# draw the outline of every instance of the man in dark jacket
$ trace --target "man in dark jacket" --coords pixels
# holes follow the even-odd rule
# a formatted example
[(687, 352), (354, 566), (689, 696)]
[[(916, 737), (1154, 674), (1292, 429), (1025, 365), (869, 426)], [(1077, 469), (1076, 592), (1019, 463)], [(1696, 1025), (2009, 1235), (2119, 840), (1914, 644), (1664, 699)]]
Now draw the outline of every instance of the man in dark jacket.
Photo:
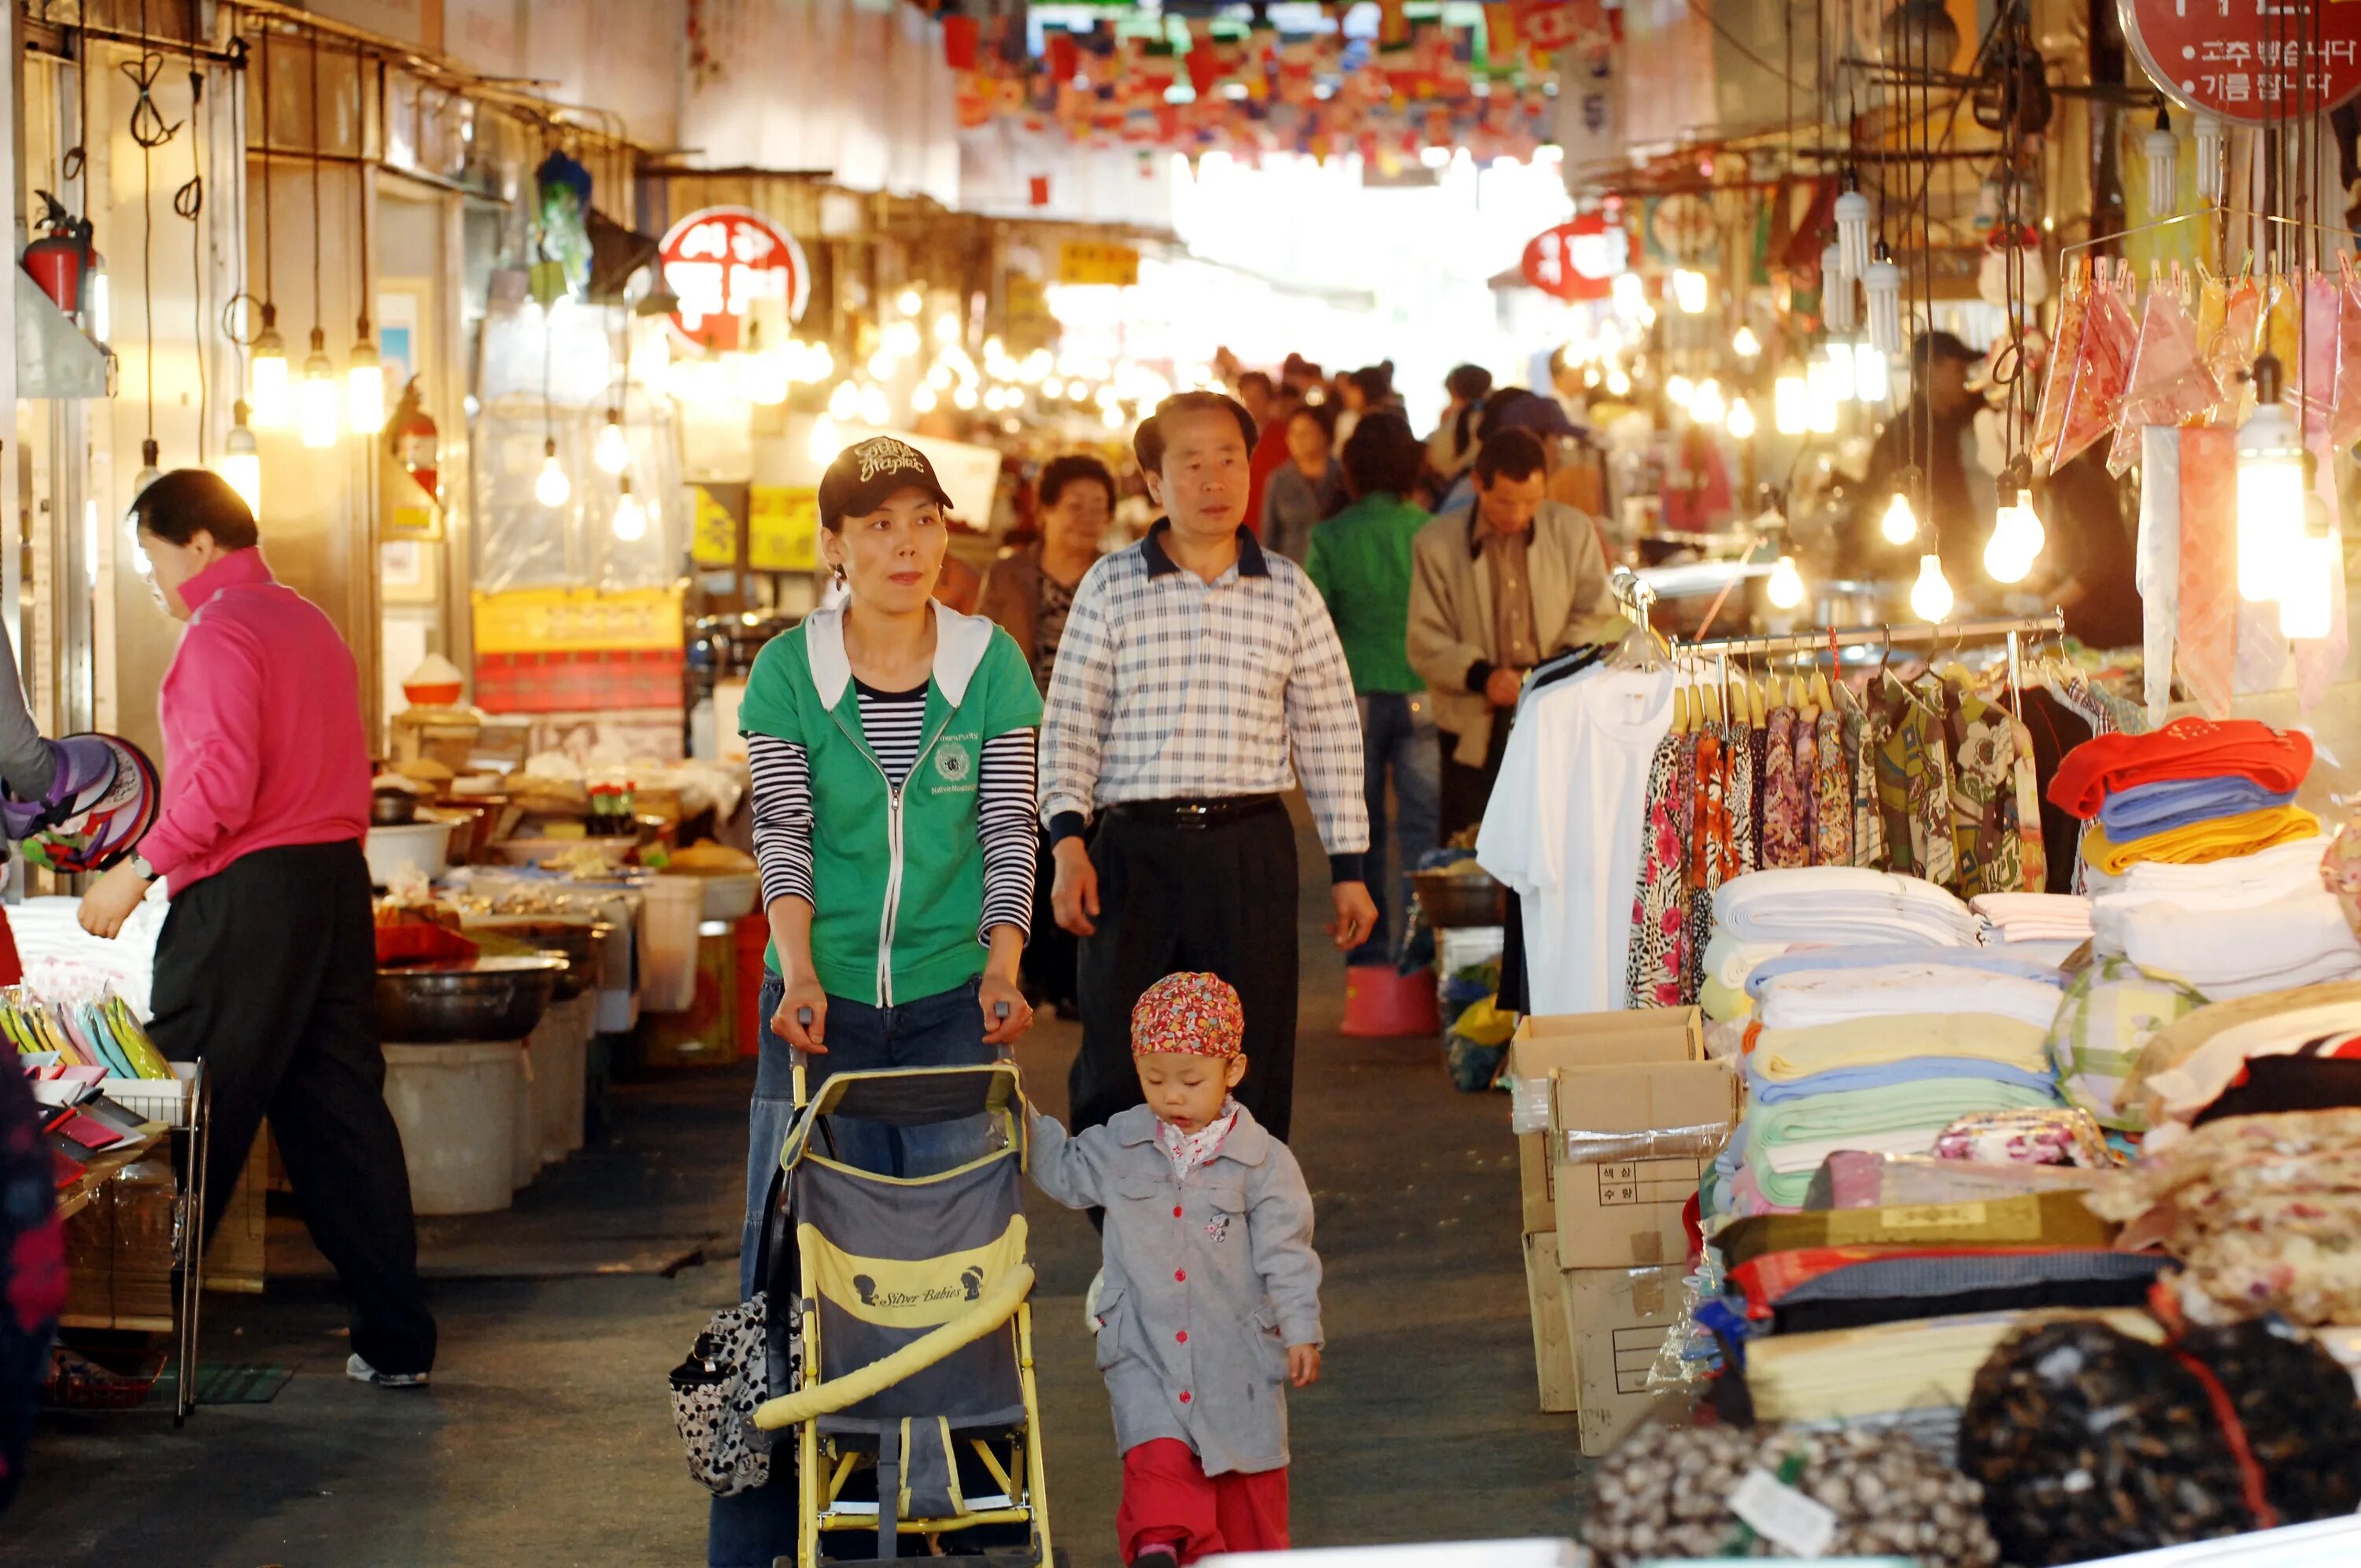
[[(1982, 394), (1969, 386), (1969, 375), (1983, 357), (1951, 333), (1920, 333), (1911, 346), (1914, 397), (1882, 430), (1872, 448), (1868, 468), (1847, 522), (1841, 558), (1849, 576), (1905, 581), (1916, 576), (1917, 557), (1932, 547), (1939, 554), (1946, 577), (1964, 600), (1972, 586), (1983, 581), (1981, 561), (1997, 502), (1995, 483), (1975, 458), (1974, 416), (1984, 405)], [(1914, 466), (1925, 477), (1910, 499), (1922, 525), (1918, 540), (1898, 545), (1885, 540), (1880, 529), (1896, 487)]]

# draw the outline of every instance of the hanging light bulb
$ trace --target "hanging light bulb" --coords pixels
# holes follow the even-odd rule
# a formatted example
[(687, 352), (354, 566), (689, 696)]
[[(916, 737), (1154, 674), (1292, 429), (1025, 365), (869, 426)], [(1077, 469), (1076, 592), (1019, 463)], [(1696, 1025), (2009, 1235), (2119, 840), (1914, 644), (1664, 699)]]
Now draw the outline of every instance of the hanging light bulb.
[(861, 389), (858, 400), (858, 413), (862, 422), (873, 427), (883, 427), (890, 423), (892, 412), (890, 403), (883, 389), (872, 383)]
[(291, 408), (289, 363), (282, 337), (275, 327), (276, 307), (266, 303), (262, 308), (262, 327), (255, 341), (249, 368), (249, 407), (254, 428), (281, 430), (290, 422)]
[(1721, 423), (1728, 417), (1728, 406), (1718, 379), (1708, 378), (1697, 385), (1688, 405), (1691, 417), (1699, 424), (1711, 425)]
[(1854, 345), (1853, 355), (1855, 395), (1862, 403), (1883, 403), (1891, 397), (1890, 367), (1887, 356), (1866, 342)]
[(1825, 348), (1834, 394), (1839, 401), (1853, 400), (1857, 395), (1857, 382), (1854, 355), (1850, 344), (1831, 341)]
[(2326, 504), (2316, 493), (2306, 491), (2304, 510), (2305, 521), (2294, 544), (2279, 603), (2281, 631), (2290, 640), (2316, 640), (2327, 637), (2333, 629), (2334, 593), (2342, 592), (2344, 578), (2339, 544), (2331, 532)]
[(832, 389), (827, 406), (829, 414), (839, 422), (850, 421), (857, 414), (861, 390), (851, 380), (839, 382)]
[(1726, 426), (1728, 433), (1734, 440), (1746, 441), (1753, 437), (1757, 430), (1757, 422), (1747, 399), (1741, 395), (1731, 401), (1727, 416)]
[(554, 509), (564, 506), (571, 498), (570, 481), (559, 459), (554, 436), (544, 441), (544, 460), (536, 477), (533, 495), (543, 508)]
[(932, 326), (932, 335), (937, 345), (948, 346), (960, 341), (961, 334), (961, 326), (959, 316), (947, 313), (937, 317)]
[(1627, 317), (1635, 318), (1642, 316), (1648, 310), (1643, 280), (1637, 273), (1628, 271), (1617, 274), (1610, 284), (1611, 296), (1615, 311)]
[(2177, 204), (2179, 140), (2173, 132), (2168, 112), (2159, 105), (2153, 128), (2142, 138), (2148, 176), (2148, 207), (2151, 214), (2169, 214)]
[(963, 412), (972, 412), (978, 408), (980, 398), (975, 384), (962, 381), (953, 391), (953, 401), (955, 408)]
[(1695, 386), (1687, 377), (1676, 373), (1665, 380), (1664, 391), (1668, 401), (1686, 409), (1692, 403), (1695, 396)]
[(1791, 357), (1781, 369), (1773, 387), (1774, 427), (1781, 435), (1796, 436), (1806, 433), (1810, 424), (1808, 390), (1805, 371)]
[(1919, 523), (1905, 487), (1895, 490), (1881, 521), (1881, 533), (1885, 541), (1895, 545), (1908, 544), (1918, 536)]
[(1708, 302), (1708, 280), (1703, 272), (1688, 269), (1679, 269), (1673, 273), (1672, 281), (1675, 299), (1680, 310), (1686, 314), (1698, 314), (1705, 311)]
[(2002, 493), (2015, 496), (1996, 510), (1993, 532), (1982, 556), (1985, 573), (1998, 583), (2012, 584), (2024, 580), (2046, 543), (2046, 532), (2033, 509), (2030, 492), (2003, 481)]
[(1900, 303), (1903, 277), (1901, 268), (1892, 260), (1888, 247), (1881, 240), (1874, 259), (1868, 264), (1861, 280), (1867, 302), (1868, 325), (1871, 344), (1881, 353), (1891, 356), (1903, 351)]
[(938, 394), (929, 387), (922, 383), (912, 390), (908, 400), (909, 407), (914, 413), (924, 414), (934, 411), (939, 405)]
[(631, 448), (620, 421), (620, 411), (610, 406), (606, 412), (606, 418), (593, 448), (593, 463), (598, 470), (609, 476), (621, 475), (628, 466), (631, 459)]
[(359, 320), (357, 340), (349, 355), (346, 374), (346, 422), (356, 434), (376, 434), (382, 431), (386, 422), (385, 386), (382, 364), (368, 318), (364, 316)]
[(304, 446), (321, 450), (334, 445), (337, 433), (338, 399), (332, 363), (324, 352), (324, 333), (315, 326), (311, 334), (311, 350), (304, 363), (299, 411), (301, 437)]
[(2292, 416), (2280, 401), (2281, 367), (2276, 356), (2267, 353), (2255, 363), (2254, 378), (2257, 404), (2236, 440), (2237, 570), (2239, 597), (2251, 602), (2279, 598), (2305, 523), (2306, 459)]
[(1806, 378), (1808, 430), (1816, 434), (1833, 434), (1838, 430), (1842, 400), (1835, 365), (1828, 358), (1813, 359), (1807, 367)]
[(144, 439), (141, 444), (142, 466), (135, 477), (132, 496), (135, 500), (151, 485), (162, 477), (159, 466), (159, 443), (151, 436)]
[(261, 474), (258, 444), (249, 423), (250, 406), (243, 400), (234, 402), (232, 429), (227, 433), (216, 470), (226, 483), (243, 499), (250, 513), (260, 517)]
[(2194, 116), (2193, 132), (2197, 194), (2202, 201), (2219, 203), (2225, 195), (2227, 125), (2221, 117), (2200, 110)]
[(1821, 254), (1822, 313), (1824, 322), (1830, 334), (1849, 334), (1860, 329), (1859, 300), (1856, 279), (1842, 270), (1840, 244), (1830, 242)]
[(1628, 396), (1632, 389), (1629, 374), (1619, 366), (1610, 369), (1606, 378), (1607, 389), (1611, 396), (1620, 398)]
[(1943, 573), (1938, 554), (1929, 553), (1921, 555), (1919, 574), (1911, 589), (1909, 600), (1913, 612), (1925, 620), (1939, 624), (1950, 614), (1955, 603), (1955, 596)]
[(814, 419), (807, 440), (807, 453), (814, 464), (824, 467), (832, 463), (843, 446), (838, 422), (830, 413), (824, 412)]
[(620, 494), (610, 521), (610, 529), (614, 538), (621, 543), (635, 543), (645, 537), (648, 531), (648, 515), (638, 497), (632, 493), (628, 475), (620, 479)]
[(1793, 556), (1783, 554), (1778, 559), (1766, 586), (1766, 597), (1772, 607), (1784, 610), (1792, 610), (1800, 605), (1805, 596), (1806, 587)]
[(1741, 324), (1732, 334), (1731, 343), (1732, 351), (1742, 360), (1751, 362), (1759, 356), (1762, 351), (1761, 341), (1750, 325)]
[(1868, 198), (1858, 190), (1857, 177), (1849, 172), (1845, 179), (1845, 188), (1833, 205), (1838, 238), (1837, 275), (1849, 281), (1864, 279), (1871, 261), (1869, 232), (1871, 207)]

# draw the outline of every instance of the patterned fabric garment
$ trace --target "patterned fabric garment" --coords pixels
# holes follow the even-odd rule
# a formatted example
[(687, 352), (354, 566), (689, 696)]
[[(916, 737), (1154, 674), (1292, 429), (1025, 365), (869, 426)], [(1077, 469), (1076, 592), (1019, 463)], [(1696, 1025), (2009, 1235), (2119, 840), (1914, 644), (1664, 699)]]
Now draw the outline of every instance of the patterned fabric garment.
[(1833, 708), (1823, 710), (1818, 717), (1817, 740), (1817, 764), (1814, 779), (1815, 801), (1815, 864), (1822, 866), (1848, 866), (1851, 864), (1853, 830), (1852, 770), (1847, 759), (1843, 740), (1843, 719)]
[(2047, 890), (2048, 868), (2032, 732), (2021, 720), (2012, 718), (2011, 729), (2015, 756), (2013, 771), (2016, 824), (2020, 841), (2021, 890), (2040, 893)]
[(1886, 849), (1894, 872), (1917, 876), (1949, 888), (1954, 883), (1956, 853), (1951, 818), (1949, 768), (1938, 685), (1928, 682), (1932, 689), (1908, 687), (1888, 675), (1881, 702), (1884, 709), (1878, 764), (1878, 784)]
[(1846, 752), (1850, 769), (1853, 823), (1851, 864), (1867, 869), (1886, 870), (1885, 839), (1878, 795), (1877, 761), (1882, 733), (1882, 719), (1873, 713), (1856, 712), (1847, 715), (1844, 732)]
[(1961, 897), (2020, 890), (2023, 884), (2022, 843), (2016, 815), (2015, 748), (2012, 719), (2004, 708), (1962, 693), (1952, 718), (1953, 761), (1950, 796), (1959, 891)]
[(1929, 674), (1917, 683), (1918, 704), (1912, 710), (1922, 729), (1922, 744), (1926, 765), (1923, 793), (1915, 786), (1911, 794), (1912, 830), (1922, 859), (1922, 876), (1939, 886), (1956, 890), (1958, 881), (1956, 850), (1951, 817), (1952, 770), (1945, 720), (1945, 695), (1943, 684)]
[(1686, 933), (1690, 906), (1686, 850), (1675, 797), (1684, 737), (1668, 734), (1658, 745), (1651, 761), (1644, 813), (1641, 872), (1636, 884), (1632, 932), (1627, 962), (1628, 1004), (1632, 1007), (1677, 1006), (1686, 966)]
[(1796, 788), (1803, 804), (1803, 837), (1806, 852), (1806, 864), (1817, 864), (1818, 817), (1817, 779), (1819, 772), (1817, 729), (1819, 711), (1815, 705), (1797, 711), (1793, 740)]
[(1761, 860), (1764, 869), (1791, 869), (1809, 866), (1811, 853), (1805, 795), (1795, 773), (1795, 732), (1796, 716), (1794, 708), (1783, 706), (1770, 714), (1763, 791)]
[(1754, 862), (1757, 870), (1769, 865), (1763, 855), (1764, 806), (1769, 794), (1768, 751), (1770, 746), (1767, 714), (1763, 723), (1750, 728), (1748, 740), (1752, 760), (1752, 793), (1746, 804), (1751, 818), (1751, 836), (1754, 848)]
[(1711, 935), (1712, 900), (1727, 873), (1730, 848), (1727, 807), (1728, 732), (1722, 725), (1708, 725), (1697, 739), (1689, 876), (1690, 904), (1686, 957), (1680, 995), (1682, 1003), (1696, 1002), (1704, 981), (1703, 953)]
[(1729, 853), (1725, 878), (1754, 872), (1759, 866), (1757, 823), (1758, 774), (1755, 766), (1754, 737), (1758, 732), (1743, 722), (1730, 727), (1725, 752), (1729, 774), (1724, 795), (1729, 828)]
[(1241, 1108), (1236, 1099), (1225, 1096), (1222, 1109), (1215, 1120), (1193, 1133), (1185, 1132), (1172, 1124), (1159, 1120), (1156, 1129), (1158, 1145), (1170, 1160), (1176, 1184), (1184, 1182), (1191, 1171), (1217, 1156), (1235, 1126)]

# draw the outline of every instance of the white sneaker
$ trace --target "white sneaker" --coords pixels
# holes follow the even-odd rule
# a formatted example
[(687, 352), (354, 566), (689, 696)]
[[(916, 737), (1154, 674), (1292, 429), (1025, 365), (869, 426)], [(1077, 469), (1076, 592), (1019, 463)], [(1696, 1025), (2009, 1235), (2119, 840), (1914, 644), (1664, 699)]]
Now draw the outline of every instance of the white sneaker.
[(1086, 1324), (1093, 1335), (1104, 1326), (1099, 1317), (1099, 1305), (1104, 1284), (1104, 1267), (1093, 1276), (1086, 1293), (1084, 1303)]
[(357, 1354), (349, 1355), (346, 1369), (348, 1377), (353, 1380), (389, 1388), (423, 1387), (429, 1385), (430, 1374), (423, 1372), (405, 1374), (390, 1374), (378, 1371)]

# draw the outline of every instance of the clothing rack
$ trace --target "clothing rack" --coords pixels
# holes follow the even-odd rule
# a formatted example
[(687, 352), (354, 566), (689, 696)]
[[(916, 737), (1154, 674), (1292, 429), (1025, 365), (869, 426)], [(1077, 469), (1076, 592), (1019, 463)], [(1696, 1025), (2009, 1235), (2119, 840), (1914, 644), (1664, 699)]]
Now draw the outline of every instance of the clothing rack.
[(1681, 657), (1804, 654), (1851, 646), (1888, 645), (1896, 647), (1991, 640), (1994, 638), (2063, 634), (2062, 612), (2055, 610), (2041, 616), (1980, 620), (1895, 629), (1884, 626), (1839, 629), (1781, 635), (1731, 637), (1675, 643), (1675, 652)]

